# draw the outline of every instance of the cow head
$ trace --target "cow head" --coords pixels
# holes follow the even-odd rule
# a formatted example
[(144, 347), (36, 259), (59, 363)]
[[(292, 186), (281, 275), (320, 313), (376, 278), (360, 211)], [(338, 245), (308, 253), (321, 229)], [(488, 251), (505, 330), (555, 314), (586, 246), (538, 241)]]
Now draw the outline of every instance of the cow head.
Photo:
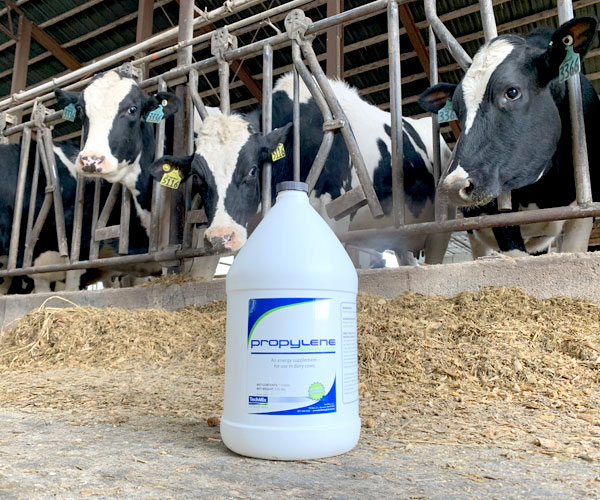
[(109, 182), (121, 182), (131, 172), (139, 169), (144, 143), (144, 128), (148, 126), (146, 119), (149, 113), (161, 105), (165, 118), (172, 115), (179, 109), (180, 101), (173, 93), (161, 92), (151, 96), (144, 93), (139, 87), (133, 78), (123, 75), (117, 71), (111, 70), (96, 76), (83, 92), (59, 90), (54, 91), (61, 109), (71, 104), (81, 111), (83, 119), (83, 133), (84, 145), (75, 162), (77, 170), (81, 175), (106, 178)]
[(463, 131), (457, 143), (454, 156), (441, 187), (448, 195), (450, 201), (459, 206), (483, 205), (501, 193), (535, 183), (550, 168), (562, 131), (561, 121), (556, 102), (564, 97), (564, 84), (558, 84), (559, 66), (565, 58), (569, 45), (582, 58), (589, 49), (597, 28), (595, 18), (585, 17), (571, 20), (558, 28), (550, 37), (533, 35), (528, 39), (515, 35), (501, 36), (485, 44), (475, 55), (471, 64), (459, 85), (437, 84), (420, 95), (419, 102), (425, 110), (436, 113), (451, 99), (452, 106), (460, 121)]
[(285, 143), (292, 124), (279, 128), (264, 136), (252, 128), (248, 121), (238, 115), (217, 115), (206, 117), (197, 139), (195, 153), (189, 157), (166, 156), (156, 161), (151, 167), (150, 172), (159, 181), (163, 181), (166, 176), (172, 176), (174, 171), (182, 181), (191, 176), (193, 180), (192, 194), (199, 194), (202, 198), (209, 226), (205, 232), (205, 238), (214, 248), (223, 248), (235, 251), (239, 250), (246, 241), (248, 223), (257, 212), (261, 201), (261, 169), (264, 162), (277, 147), (278, 143)]

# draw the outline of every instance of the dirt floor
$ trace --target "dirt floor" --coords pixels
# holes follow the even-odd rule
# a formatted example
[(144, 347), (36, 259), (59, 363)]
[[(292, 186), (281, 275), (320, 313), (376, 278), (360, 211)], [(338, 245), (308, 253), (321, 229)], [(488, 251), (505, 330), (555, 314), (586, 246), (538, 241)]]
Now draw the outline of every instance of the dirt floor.
[[(312, 498), (495, 498), (600, 498), (600, 308), (591, 302), (561, 298), (536, 299), (517, 289), (487, 288), (476, 294), (466, 292), (454, 298), (420, 296), (408, 293), (391, 300), (360, 294), (358, 323), (362, 435), (357, 449), (340, 457), (289, 463), (248, 459), (230, 453), (219, 440), (218, 421), (222, 408), (225, 318), (224, 302), (188, 307), (175, 312), (108, 310), (80, 307), (57, 309), (50, 302), (27, 316), (0, 337), (0, 498)], [(200, 339), (207, 349), (199, 351)]]

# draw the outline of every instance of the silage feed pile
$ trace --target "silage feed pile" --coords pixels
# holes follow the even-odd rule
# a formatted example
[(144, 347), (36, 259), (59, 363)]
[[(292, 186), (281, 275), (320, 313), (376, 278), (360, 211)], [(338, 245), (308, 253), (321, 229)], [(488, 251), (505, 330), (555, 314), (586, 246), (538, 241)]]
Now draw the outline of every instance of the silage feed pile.
[[(577, 456), (600, 456), (600, 308), (592, 302), (563, 298), (537, 299), (516, 288), (485, 288), (477, 293), (466, 292), (452, 298), (406, 293), (392, 300), (358, 294), (358, 324), (361, 415), (366, 432), (422, 442), (524, 440), (549, 453), (566, 451)], [(137, 380), (154, 390), (143, 398), (144, 413), (219, 415), (222, 407), (226, 302), (216, 302), (207, 306), (188, 306), (177, 311), (102, 309), (87, 307), (53, 308), (52, 302), (22, 318), (12, 330), (3, 333), (0, 342), (0, 380), (11, 387), (0, 398), (0, 405), (40, 404), (40, 398), (54, 408), (72, 409), (82, 399), (68, 394), (69, 377), (80, 377), (72, 390), (97, 391), (114, 406), (126, 399), (129, 410), (136, 405), (135, 395), (123, 393), (127, 380)], [(102, 386), (100, 373), (118, 380), (120, 395), (111, 400), (110, 389)], [(27, 392), (29, 384), (14, 381), (45, 377), (44, 373), (64, 374), (45, 378)], [(52, 401), (52, 388), (60, 385), (61, 401)], [(94, 383), (82, 384), (86, 373), (94, 373)], [(88, 409), (94, 407), (95, 399), (86, 393)]]

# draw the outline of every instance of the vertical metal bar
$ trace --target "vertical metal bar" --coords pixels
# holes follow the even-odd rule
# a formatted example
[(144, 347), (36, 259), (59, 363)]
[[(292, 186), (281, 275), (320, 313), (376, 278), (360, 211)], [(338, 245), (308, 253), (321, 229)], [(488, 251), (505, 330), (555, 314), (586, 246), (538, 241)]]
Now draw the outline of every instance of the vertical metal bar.
[[(262, 132), (265, 136), (272, 131), (272, 102), (273, 80), (273, 47), (268, 44), (263, 47), (263, 85), (262, 92), (263, 96), (262, 109)], [(272, 162), (268, 160), (263, 163), (262, 178), (262, 217), (264, 217), (271, 208), (272, 192), (271, 188), (272, 182)]]
[(49, 128), (45, 127), (41, 131), (41, 137), (38, 137), (38, 142), (43, 136), (43, 142), (46, 156), (48, 160), (48, 170), (52, 178), (54, 189), (53, 195), (54, 197), (54, 209), (58, 244), (59, 254), (64, 257), (68, 257), (69, 253), (66, 232), (64, 212), (61, 187), (56, 165), (56, 161), (53, 149), (52, 135)]
[[(40, 166), (40, 159), (38, 150), (36, 149), (33, 174), (32, 175), (32, 181), (27, 221), (25, 241), (25, 247), (27, 247), (33, 226), (36, 206), (37, 192), (39, 182)], [(24, 263), (24, 267), (32, 264), (30, 263), (26, 264)]]
[(89, 256), (90, 260), (98, 258), (100, 242), (95, 240), (95, 233), (98, 221), (100, 211), (100, 207), (101, 187), (103, 181), (99, 179), (96, 179), (94, 189), (94, 198), (93, 202), (91, 230), (90, 241), (90, 254)]
[(404, 207), (404, 182), (403, 159), (402, 102), (401, 91), (400, 48), (398, 5), (396, 1), (390, 1), (387, 8), (388, 40), (390, 87), (391, 138), (392, 187), (394, 224), (396, 228), (405, 224)]
[[(77, 262), (80, 258), (81, 243), (83, 220), (83, 212), (85, 192), (86, 180), (79, 172), (77, 175), (76, 192), (74, 216), (73, 227), (71, 239), (71, 262)], [(80, 141), (80, 151), (83, 146), (84, 140), (83, 132)]]
[[(441, 222), (447, 219), (447, 202), (444, 196), (438, 187), (442, 175), (441, 154), (440, 127), (436, 113), (432, 114), (432, 134), (433, 156), (433, 166), (434, 184), (436, 188), (435, 201), (435, 221)], [(429, 49), (430, 71), (430, 85), (432, 86), (437, 84), (439, 80), (438, 75), (437, 45), (435, 34), (431, 26), (429, 28)]]
[[(164, 196), (164, 188), (157, 181), (153, 180), (153, 187), (151, 205), (151, 217), (149, 243), (149, 251), (153, 252), (157, 251), (159, 246), (160, 226), (161, 214), (163, 213), (165, 201)], [(164, 147), (165, 127), (164, 121), (160, 121), (156, 126), (155, 137), (155, 158), (159, 158), (162, 156)], [(158, 92), (164, 92), (167, 88), (166, 82), (160, 79), (158, 86)]]
[[(299, 85), (299, 75), (297, 70), (294, 66), (293, 75), (293, 145), (293, 181), (300, 181), (300, 118)], [(294, 40), (292, 43), (292, 49), (293, 53), (300, 57), (300, 48), (298, 42)]]
[[(569, 100), (572, 135), (573, 158), (577, 203), (580, 205), (586, 205), (592, 202), (592, 195), (587, 147), (582, 101), (581, 83), (579, 77), (574, 77), (567, 81), (568, 94)], [(559, 20), (561, 24), (573, 18), (573, 8), (571, 0), (558, 0), (557, 6)]]
[(53, 202), (53, 198), (52, 193), (48, 192), (45, 195), (39, 214), (25, 243), (25, 247), (23, 261), (23, 267), (27, 267), (31, 266), (33, 258), (33, 252), (36, 244)]
[(230, 114), (230, 105), (229, 82), (229, 64), (223, 60), (218, 63), (219, 84), (220, 90), (220, 109), (223, 114)]
[(195, 108), (198, 112), (202, 120), (206, 119), (208, 113), (199, 95), (198, 90), (198, 73), (196, 69), (191, 69), (189, 75), (189, 85), (191, 98)]
[(129, 244), (129, 233), (131, 209), (131, 195), (129, 190), (123, 185), (122, 192), (121, 210), (120, 219), (120, 227), (119, 246), (118, 250), (119, 254), (128, 254)]
[(15, 268), (17, 264), (17, 260), (22, 216), (24, 201), (24, 193), (27, 175), (31, 138), (31, 128), (25, 127), (23, 131), (23, 136), (21, 146), (21, 150), (19, 170), (16, 192), (13, 219), (13, 224), (11, 230), (11, 237), (10, 241), (8, 263), (7, 268), (10, 270)]
[(480, 12), (483, 28), (485, 38), (486, 42), (498, 36), (495, 18), (492, 1), (490, 0), (479, 0), (480, 8)]

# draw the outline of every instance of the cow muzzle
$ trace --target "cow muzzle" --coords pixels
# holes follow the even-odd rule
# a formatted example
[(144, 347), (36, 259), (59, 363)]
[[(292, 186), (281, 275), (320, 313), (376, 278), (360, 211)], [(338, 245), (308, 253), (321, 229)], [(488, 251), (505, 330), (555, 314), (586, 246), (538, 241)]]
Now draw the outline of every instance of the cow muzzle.
[(447, 197), (449, 202), (456, 206), (470, 206), (478, 204), (474, 198), (476, 197), (476, 186), (473, 180), (464, 169), (459, 166), (447, 175), (441, 184), (441, 189)]
[(105, 162), (106, 157), (98, 153), (85, 151), (81, 153), (78, 157), (77, 165), (83, 174), (102, 174), (106, 167)]
[(207, 231), (205, 234), (205, 239), (213, 249), (221, 251), (229, 250), (232, 251), (237, 251), (242, 246), (239, 242), (239, 238), (237, 238), (235, 231), (225, 230), (211, 231)]

